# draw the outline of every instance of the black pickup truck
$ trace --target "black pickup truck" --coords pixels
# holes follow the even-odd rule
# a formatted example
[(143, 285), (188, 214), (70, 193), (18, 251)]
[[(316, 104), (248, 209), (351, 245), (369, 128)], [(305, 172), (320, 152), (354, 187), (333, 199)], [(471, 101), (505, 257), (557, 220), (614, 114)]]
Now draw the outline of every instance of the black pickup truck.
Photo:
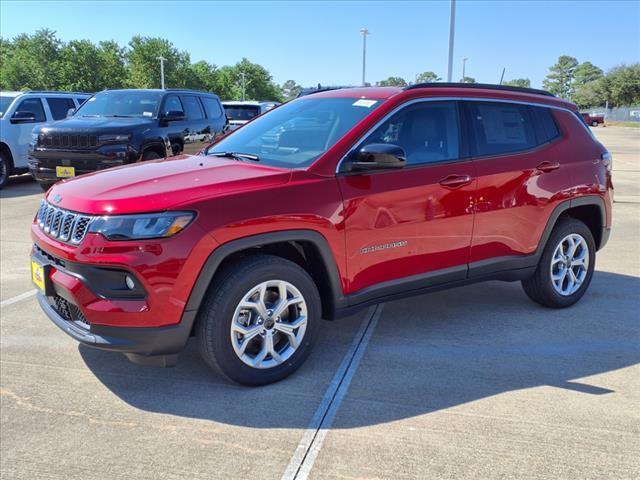
[(227, 122), (220, 100), (215, 94), (188, 90), (106, 90), (88, 98), (75, 112), (70, 110), (68, 118), (39, 127), (33, 130), (28, 163), (30, 172), (45, 190), (60, 179), (139, 161), (162, 158), (182, 153), (189, 144), (198, 143), (205, 145), (225, 130)]

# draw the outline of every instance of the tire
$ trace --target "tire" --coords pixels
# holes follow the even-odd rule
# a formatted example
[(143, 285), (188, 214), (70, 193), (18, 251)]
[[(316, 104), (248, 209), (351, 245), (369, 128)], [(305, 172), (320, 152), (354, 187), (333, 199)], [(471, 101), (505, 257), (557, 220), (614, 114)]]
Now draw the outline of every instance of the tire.
[(3, 152), (0, 152), (0, 189), (1, 189), (8, 184), (12, 170), (11, 162), (10, 161)]
[(597, 127), (599, 125), (597, 121), (593, 121), (592, 124), (593, 127)]
[(44, 192), (46, 192), (55, 184), (53, 183), (39, 183), (40, 186)]
[[(321, 317), (321, 300), (315, 283), (306, 271), (296, 264), (280, 257), (265, 255), (254, 255), (238, 261), (215, 277), (202, 304), (196, 324), (196, 336), (200, 355), (209, 366), (231, 380), (244, 385), (256, 386), (269, 384), (280, 380), (290, 375), (302, 365), (310, 353), (317, 334)], [(279, 317), (277, 305), (279, 298), (276, 294), (284, 284), (288, 299), (301, 298), (303, 302), (293, 302)], [(259, 314), (260, 308), (255, 302), (262, 294), (264, 299), (264, 318)], [(254, 307), (244, 308), (239, 305), (243, 302)], [(260, 290), (260, 285), (265, 285), (267, 290)], [(244, 329), (246, 333), (239, 333), (238, 328)], [(286, 335), (282, 329), (290, 330)]]
[(143, 152), (141, 160), (144, 161), (158, 159), (162, 158), (161, 157), (158, 153), (152, 150), (148, 150), (144, 152)]
[[(560, 219), (554, 228), (548, 240), (535, 272), (533, 276), (522, 281), (523, 289), (530, 299), (544, 306), (552, 308), (565, 308), (574, 304), (583, 297), (590, 284), (595, 266), (595, 254), (596, 248), (593, 236), (589, 228), (581, 221), (569, 217), (565, 217)], [(571, 255), (572, 245), (576, 245), (573, 255)], [(585, 261), (589, 263), (585, 266), (580, 264)]]

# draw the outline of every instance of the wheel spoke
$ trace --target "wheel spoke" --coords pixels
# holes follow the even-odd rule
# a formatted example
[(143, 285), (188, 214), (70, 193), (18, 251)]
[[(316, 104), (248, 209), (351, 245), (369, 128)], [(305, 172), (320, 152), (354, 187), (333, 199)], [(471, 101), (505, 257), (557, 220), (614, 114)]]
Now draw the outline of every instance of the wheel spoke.
[(300, 297), (294, 297), (285, 300), (281, 300), (277, 305), (274, 310), (273, 316), (276, 317), (280, 316), (286, 309), (293, 305), (296, 305), (304, 302), (304, 299)]
[(282, 358), (278, 353), (275, 348), (273, 340), (273, 331), (267, 331), (265, 338), (265, 347), (269, 355), (271, 355), (272, 359), (278, 363), (282, 363)]
[(299, 343), (298, 339), (294, 331), (305, 325), (307, 320), (305, 316), (301, 316), (293, 322), (289, 323), (280, 322), (275, 324), (274, 329), (286, 335), (292, 348), (296, 349)]
[(262, 347), (260, 351), (252, 360), (252, 365), (259, 368), (266, 357), (268, 353), (266, 341), (263, 341)]

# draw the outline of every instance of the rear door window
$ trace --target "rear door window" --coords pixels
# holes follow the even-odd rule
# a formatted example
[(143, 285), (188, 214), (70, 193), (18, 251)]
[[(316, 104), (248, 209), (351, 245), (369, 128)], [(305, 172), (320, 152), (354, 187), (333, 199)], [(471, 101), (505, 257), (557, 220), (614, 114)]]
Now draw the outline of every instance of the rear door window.
[(16, 109), (16, 112), (32, 112), (35, 118), (35, 122), (46, 122), (46, 117), (41, 100), (38, 98), (27, 98), (20, 103)]
[(220, 118), (222, 114), (222, 109), (219, 102), (215, 98), (207, 97), (200, 97), (205, 109), (208, 118), (214, 119), (216, 118)]
[(54, 120), (59, 120), (65, 118), (69, 109), (75, 108), (75, 105), (71, 97), (53, 97), (49, 98), (46, 98), (46, 100)]
[(180, 96), (186, 113), (187, 119), (192, 120), (199, 120), (204, 118), (204, 116), (197, 97), (193, 96)]
[(474, 101), (468, 103), (470, 115), (469, 116), (474, 139), (473, 146), (473, 156), (491, 156), (525, 151), (536, 146), (535, 128), (530, 107), (524, 105), (499, 102), (480, 102)]

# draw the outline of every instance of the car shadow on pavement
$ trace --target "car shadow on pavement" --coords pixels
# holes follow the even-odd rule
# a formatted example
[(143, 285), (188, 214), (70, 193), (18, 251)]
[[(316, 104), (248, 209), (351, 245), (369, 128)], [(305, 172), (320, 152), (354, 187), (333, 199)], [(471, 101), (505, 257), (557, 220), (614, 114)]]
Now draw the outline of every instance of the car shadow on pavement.
[[(489, 282), (386, 304), (381, 318), (350, 387), (346, 402), (357, 406), (347, 415), (338, 417), (332, 428), (353, 428), (404, 419), (516, 390), (545, 386), (558, 387), (573, 395), (610, 395), (615, 390), (586, 378), (640, 363), (640, 278), (597, 271), (590, 288), (579, 304), (564, 310), (547, 309), (530, 302), (517, 283)], [(178, 366), (172, 369), (153, 369), (130, 364), (123, 356), (79, 346), (80, 354), (87, 365), (103, 384), (126, 403), (142, 410), (258, 428), (306, 428), (357, 327), (358, 319), (343, 320), (348, 335), (342, 333), (341, 321), (327, 322), (316, 349), (305, 365), (290, 378), (268, 387), (248, 388), (231, 384), (206, 368), (200, 360), (192, 342), (181, 356)], [(273, 408), (287, 410), (285, 415), (272, 415)], [(340, 348), (334, 347), (332, 338), (339, 338)]]
[(13, 198), (33, 195), (36, 194), (43, 194), (43, 191), (37, 182), (35, 182), (31, 176), (27, 174), (11, 177), (8, 184), (3, 187), (0, 191), (0, 198)]

